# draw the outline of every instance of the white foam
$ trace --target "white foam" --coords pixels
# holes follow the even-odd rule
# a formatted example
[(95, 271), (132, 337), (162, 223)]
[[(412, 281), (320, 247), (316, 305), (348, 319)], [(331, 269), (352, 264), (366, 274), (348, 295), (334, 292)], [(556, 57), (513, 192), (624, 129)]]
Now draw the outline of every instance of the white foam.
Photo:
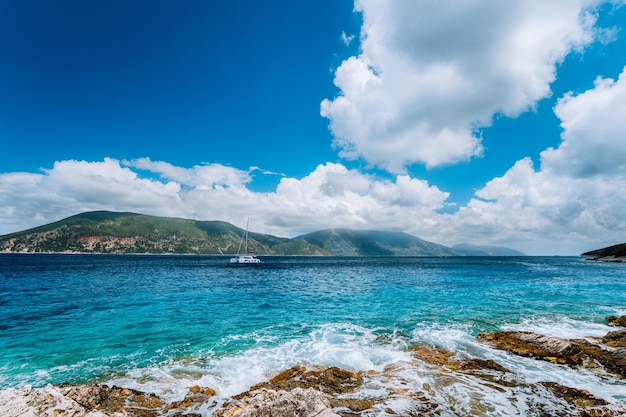
[[(309, 335), (287, 341), (281, 344), (266, 343), (268, 339), (262, 335), (258, 335), (258, 345), (242, 353), (228, 356), (219, 356), (212, 352), (208, 352), (206, 357), (192, 357), (152, 367), (129, 371), (124, 377), (110, 380), (109, 383), (155, 393), (170, 401), (174, 401), (182, 399), (190, 386), (199, 384), (215, 389), (220, 397), (226, 398), (247, 390), (252, 386), (269, 378), (276, 373), (296, 365), (310, 366), (336, 366), (353, 371), (382, 370), (387, 364), (407, 359), (407, 354), (394, 346), (399, 343), (392, 338), (390, 343), (382, 345), (376, 342), (377, 336), (373, 330), (350, 324), (328, 324), (314, 329)], [(200, 379), (193, 379), (194, 374), (203, 375)]]
[[(587, 390), (612, 402), (626, 403), (626, 383), (606, 373), (572, 368), (529, 358), (525, 358), (494, 349), (476, 339), (470, 326), (421, 325), (412, 332), (410, 338), (400, 332), (381, 329), (368, 329), (345, 322), (320, 326), (297, 338), (282, 342), (261, 332), (247, 335), (255, 340), (246, 351), (231, 355), (212, 351), (170, 361), (147, 368), (131, 370), (121, 378), (111, 379), (109, 383), (155, 393), (167, 401), (182, 400), (192, 385), (208, 386), (216, 390), (218, 396), (214, 405), (206, 404), (200, 412), (206, 417), (231, 396), (245, 391), (257, 383), (268, 380), (273, 374), (296, 365), (311, 366), (336, 366), (354, 371), (376, 371), (368, 374), (366, 384), (355, 394), (361, 398), (380, 398), (384, 403), (367, 415), (386, 415), (385, 408), (390, 408), (400, 414), (409, 414), (423, 411), (415, 408), (424, 407), (411, 395), (418, 395), (438, 404), (442, 415), (465, 415), (468, 409), (485, 416), (502, 416), (562, 413), (568, 406), (534, 383), (542, 381), (552, 381), (571, 387)], [(494, 360), (515, 373), (504, 376), (497, 374), (493, 379), (477, 377), (467, 373), (451, 371), (416, 360), (405, 349), (409, 342), (429, 344), (452, 351), (465, 358), (474, 357)], [(602, 325), (560, 318), (552, 322), (541, 319), (506, 327), (519, 330), (545, 330), (548, 335), (557, 322), (565, 324), (562, 335), (594, 335), (604, 330)], [(497, 378), (507, 378), (515, 383), (510, 385), (497, 383)], [(224, 346), (229, 346), (231, 340), (224, 340)]]
[(604, 324), (578, 320), (563, 316), (555, 317), (538, 317), (528, 318), (516, 324), (503, 325), (501, 330), (527, 331), (568, 339), (595, 337), (602, 337), (608, 332), (616, 329)]

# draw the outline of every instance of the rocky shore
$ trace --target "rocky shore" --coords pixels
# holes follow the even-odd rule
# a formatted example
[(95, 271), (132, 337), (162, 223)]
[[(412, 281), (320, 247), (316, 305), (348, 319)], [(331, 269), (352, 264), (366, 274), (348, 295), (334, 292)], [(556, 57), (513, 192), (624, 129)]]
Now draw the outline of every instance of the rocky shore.
[[(565, 386), (551, 381), (532, 383), (523, 382), (511, 371), (495, 361), (476, 358), (462, 358), (447, 350), (432, 346), (419, 345), (411, 348), (410, 353), (413, 362), (390, 365), (381, 372), (353, 372), (335, 367), (310, 368), (295, 366), (280, 373), (240, 394), (224, 400), (211, 387), (191, 386), (183, 400), (168, 403), (155, 394), (103, 384), (73, 385), (51, 385), (41, 388), (4, 389), (0, 391), (0, 417), (159, 417), (203, 417), (211, 415), (218, 417), (334, 417), (396, 415), (417, 416), (464, 415), (490, 415), (484, 405), (468, 403), (464, 412), (453, 411), (432, 396), (432, 388), (426, 383), (418, 390), (408, 389), (395, 371), (400, 368), (406, 369), (426, 367), (449, 384), (463, 380), (476, 380), (485, 387), (503, 392), (512, 388), (519, 388), (559, 405), (558, 412), (548, 406), (544, 411), (539, 405), (539, 415), (594, 417), (626, 416), (626, 404), (614, 404), (583, 389)], [(608, 324), (620, 327), (601, 338), (568, 339), (522, 331), (506, 331), (491, 333), (480, 333), (477, 337), (480, 342), (513, 354), (574, 368), (598, 369), (626, 378), (626, 327), (626, 317), (606, 317)], [(365, 395), (363, 389), (374, 380), (392, 380), (396, 380), (377, 393)], [(393, 409), (389, 404), (400, 399), (406, 406), (404, 412)]]

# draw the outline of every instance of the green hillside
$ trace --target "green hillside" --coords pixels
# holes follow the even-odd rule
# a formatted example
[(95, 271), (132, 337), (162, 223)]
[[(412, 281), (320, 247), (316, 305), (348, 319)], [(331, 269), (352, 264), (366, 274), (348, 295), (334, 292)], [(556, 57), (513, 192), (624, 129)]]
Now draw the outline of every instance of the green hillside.
[(411, 235), (401, 232), (366, 231), (341, 229), (328, 229), (297, 237), (295, 240), (301, 240), (322, 248), (335, 256), (459, 256), (463, 254), (447, 247), (423, 240)]
[[(59, 221), (23, 231), (0, 236), (0, 252), (37, 253), (124, 253), (233, 255), (238, 252), (244, 230), (226, 222), (218, 221), (200, 221), (188, 219), (161, 217), (125, 212), (94, 211), (75, 215)], [(452, 256), (485, 255), (485, 251), (467, 250), (460, 248), (451, 248), (423, 240), (406, 233), (364, 230), (328, 229), (289, 239), (253, 232), (249, 233), (248, 252), (259, 255), (350, 256)]]
[[(137, 253), (212, 254), (233, 254), (237, 252), (244, 230), (225, 222), (217, 221), (199, 221), (186, 219), (152, 216), (133, 213), (120, 213), (104, 211), (96, 211), (79, 214), (57, 222), (0, 237), (0, 252), (69, 252), (92, 253)], [(248, 246), (251, 253), (270, 255), (282, 255), (295, 251), (287, 245), (290, 239), (250, 232)], [(307, 245), (299, 249), (307, 254), (324, 255), (324, 251)]]
[(591, 251), (584, 253), (580, 256), (591, 257), (597, 259), (602, 259), (609, 260), (612, 258), (626, 258), (626, 243), (621, 243), (623, 244), (619, 244)]

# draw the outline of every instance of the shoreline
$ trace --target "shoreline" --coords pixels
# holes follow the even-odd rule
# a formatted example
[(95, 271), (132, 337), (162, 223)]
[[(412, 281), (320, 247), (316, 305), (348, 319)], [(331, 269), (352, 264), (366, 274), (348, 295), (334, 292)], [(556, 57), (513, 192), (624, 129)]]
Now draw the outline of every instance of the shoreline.
[[(9, 388), (0, 390), (0, 414), (4, 417), (40, 416), (105, 417), (205, 417), (209, 416), (224, 417), (272, 416), (333, 417), (396, 415), (434, 416), (439, 414), (463, 416), (471, 410), (484, 410), (479, 415), (493, 415), (488, 411), (499, 412), (494, 415), (518, 415), (529, 406), (536, 407), (535, 411), (550, 414), (550, 410), (559, 409), (559, 415), (612, 417), (626, 415), (626, 403), (613, 403), (580, 387), (571, 387), (551, 380), (528, 382), (493, 359), (486, 359), (461, 355), (437, 346), (420, 344), (407, 348), (408, 359), (387, 365), (384, 370), (355, 372), (331, 366), (295, 366), (282, 370), (239, 394), (224, 398), (214, 388), (198, 385), (188, 386), (183, 398), (165, 399), (150, 392), (104, 384), (64, 385), (50, 385), (40, 388), (24, 387), (19, 389)], [(608, 316), (605, 321), (616, 328), (600, 338), (586, 339), (568, 339), (522, 331), (502, 331), (480, 334), (475, 338), (491, 348), (533, 361), (577, 369), (602, 370), (619, 378), (626, 378), (626, 316)], [(457, 399), (458, 393), (446, 398), (436, 394), (432, 388), (442, 384), (466, 384), (475, 392), (465, 403)], [(531, 398), (531, 404), (519, 404), (519, 410), (504, 409), (499, 397), (503, 392), (505, 397), (521, 393)], [(407, 374), (424, 374), (425, 381), (420, 387), (409, 387), (404, 379)]]

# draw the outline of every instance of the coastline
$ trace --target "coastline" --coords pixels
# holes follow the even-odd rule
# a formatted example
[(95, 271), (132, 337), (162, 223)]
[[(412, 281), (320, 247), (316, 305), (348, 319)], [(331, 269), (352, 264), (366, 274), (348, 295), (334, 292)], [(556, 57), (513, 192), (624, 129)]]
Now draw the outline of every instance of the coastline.
[[(353, 371), (331, 366), (295, 366), (281, 370), (266, 380), (239, 394), (223, 397), (214, 388), (198, 385), (188, 386), (182, 398), (161, 397), (151, 392), (105, 384), (65, 385), (50, 385), (40, 388), (24, 387), (19, 389), (7, 388), (0, 391), (0, 414), (4, 417), (42, 416), (103, 417), (208, 417), (289, 416), (314, 417), (402, 415), (415, 416), (458, 415), (518, 415), (529, 411), (552, 415), (577, 416), (622, 416), (626, 414), (626, 403), (613, 403), (580, 387), (573, 387), (547, 380), (528, 382), (496, 360), (460, 355), (438, 346), (421, 344), (407, 347), (407, 360), (389, 364), (383, 370)], [(626, 377), (626, 316), (610, 316), (604, 320), (616, 329), (601, 337), (578, 339), (567, 339), (524, 331), (501, 331), (476, 335), (477, 340), (495, 349), (537, 362), (537, 367), (545, 362), (575, 369), (588, 369), (594, 372), (602, 371), (620, 378)], [(462, 384), (472, 387), (474, 394), (464, 400), (456, 394), (446, 398), (435, 394), (435, 386)], [(499, 395), (510, 396), (514, 393), (533, 398), (529, 404), (517, 403), (518, 409), (507, 409)], [(419, 387), (409, 387), (404, 379), (407, 374), (424, 374), (424, 383)]]
[(602, 262), (615, 263), (626, 263), (626, 256), (616, 256), (610, 255), (612, 256), (605, 256), (593, 258), (589, 258), (586, 260)]

